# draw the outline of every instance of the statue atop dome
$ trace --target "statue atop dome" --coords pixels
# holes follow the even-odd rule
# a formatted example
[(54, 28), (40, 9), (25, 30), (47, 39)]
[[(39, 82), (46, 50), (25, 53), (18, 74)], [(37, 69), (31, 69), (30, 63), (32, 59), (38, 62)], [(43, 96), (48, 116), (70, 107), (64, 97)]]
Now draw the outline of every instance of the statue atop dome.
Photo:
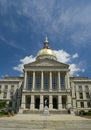
[(46, 38), (46, 39), (44, 43), (44, 47), (42, 48), (50, 49), (48, 39), (47, 35)]

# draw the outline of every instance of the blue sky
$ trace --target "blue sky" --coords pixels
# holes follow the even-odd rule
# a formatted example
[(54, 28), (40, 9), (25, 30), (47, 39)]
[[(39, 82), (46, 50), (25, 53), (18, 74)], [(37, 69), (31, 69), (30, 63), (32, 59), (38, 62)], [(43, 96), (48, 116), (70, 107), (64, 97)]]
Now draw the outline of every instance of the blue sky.
[(91, 78), (91, 57), (90, 59), (91, 51), (91, 0), (0, 0), (0, 76), (1, 78), (5, 76), (16, 76), (21, 74), (22, 72), (23, 64), (25, 64), (34, 61), (39, 50), (43, 47), (43, 43), (45, 40), (46, 34), (48, 37), (48, 41), (49, 39), (50, 46), (55, 52), (59, 61), (70, 65), (71, 74), (78, 76), (86, 76), (90, 78)]

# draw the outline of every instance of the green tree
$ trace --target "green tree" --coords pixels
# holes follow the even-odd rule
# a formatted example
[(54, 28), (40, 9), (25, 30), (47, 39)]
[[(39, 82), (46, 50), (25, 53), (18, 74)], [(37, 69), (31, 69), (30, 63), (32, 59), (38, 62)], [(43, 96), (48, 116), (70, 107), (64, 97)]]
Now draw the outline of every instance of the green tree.
[(0, 100), (0, 109), (6, 108), (7, 103), (5, 102), (7, 101)]

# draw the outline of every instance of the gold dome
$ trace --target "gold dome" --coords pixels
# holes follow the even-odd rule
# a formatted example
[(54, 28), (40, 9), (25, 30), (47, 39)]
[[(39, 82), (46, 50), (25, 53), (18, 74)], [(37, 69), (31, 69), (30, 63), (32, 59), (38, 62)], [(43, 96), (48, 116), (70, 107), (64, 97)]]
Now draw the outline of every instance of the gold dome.
[(46, 55), (54, 55), (52, 56), (56, 57), (56, 55), (51, 49), (47, 49), (45, 48), (41, 50), (40, 50), (37, 55), (37, 56)]
[(38, 53), (36, 58), (39, 59), (44, 59), (45, 58), (52, 59), (56, 60), (56, 58), (57, 60), (56, 55), (54, 51), (50, 49), (48, 39), (46, 36), (46, 40), (45, 40), (43, 49), (41, 49)]

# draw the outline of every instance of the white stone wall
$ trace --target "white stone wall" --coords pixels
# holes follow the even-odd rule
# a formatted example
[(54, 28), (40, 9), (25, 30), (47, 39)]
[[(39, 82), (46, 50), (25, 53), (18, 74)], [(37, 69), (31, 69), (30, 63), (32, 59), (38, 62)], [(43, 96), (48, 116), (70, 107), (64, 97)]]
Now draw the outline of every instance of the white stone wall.
[[(79, 80), (75, 81), (77, 80), (73, 81), (75, 80), (71, 81), (71, 86), (72, 90), (71, 88), (72, 92), (72, 105), (73, 109), (76, 109), (80, 111), (81, 110), (90, 110), (91, 108), (91, 107), (88, 107), (87, 102), (91, 102), (91, 96), (90, 97), (91, 92), (91, 81), (87, 80), (83, 80), (83, 81), (80, 80), (78, 81)], [(88, 99), (86, 96), (86, 92), (89, 93), (89, 97), (90, 96)], [(80, 93), (82, 93), (83, 97), (84, 98), (80, 99)], [(85, 86), (88, 86), (89, 90), (87, 91), (86, 91)], [(79, 86), (82, 86), (82, 91), (79, 90)], [(82, 108), (81, 106), (81, 102), (83, 102), (84, 106)]]
[[(11, 78), (11, 80), (6, 80), (8, 81), (4, 80), (6, 81), (2, 80), (1, 79), (0, 83), (1, 88), (0, 86), (1, 90), (0, 88), (1, 91), (0, 96), (0, 100), (4, 100), (7, 101), (8, 104), (11, 100), (12, 102), (12, 108), (10, 108), (14, 110), (19, 108), (21, 97), (21, 89), (22, 81), (17, 80), (19, 81), (13, 80), (13, 82)], [(8, 92), (7, 93), (6, 97), (4, 97), (4, 92)], [(11, 97), (11, 90), (13, 93), (13, 97)], [(9, 86), (7, 87), (9, 88), (5, 89), (5, 85)], [(11, 88), (12, 84), (14, 86), (12, 90)], [(15, 108), (16, 106), (17, 104), (17, 108)]]

